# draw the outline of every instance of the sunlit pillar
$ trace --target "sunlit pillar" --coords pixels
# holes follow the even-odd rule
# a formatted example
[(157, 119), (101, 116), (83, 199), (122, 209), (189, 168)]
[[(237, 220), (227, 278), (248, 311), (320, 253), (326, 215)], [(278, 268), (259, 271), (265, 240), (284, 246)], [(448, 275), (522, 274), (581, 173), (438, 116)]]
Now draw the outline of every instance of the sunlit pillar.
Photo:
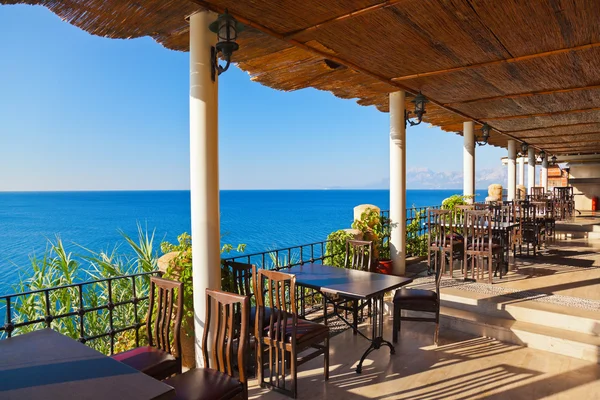
[(544, 192), (548, 192), (548, 159), (546, 154), (542, 160), (541, 179), (541, 184), (544, 188)]
[(464, 141), (463, 148), (463, 196), (471, 196), (467, 201), (472, 204), (473, 200), (475, 185), (475, 146), (474, 123), (471, 121), (467, 121), (463, 123), (463, 137)]
[(197, 12), (190, 17), (190, 139), (191, 217), (193, 277), (194, 301), (194, 324), (196, 343), (196, 362), (199, 366), (203, 364), (201, 342), (205, 321), (205, 288), (220, 289), (220, 229), (219, 206), (218, 137), (218, 82), (211, 79), (211, 47), (216, 43), (216, 35), (208, 30), (208, 25), (215, 20), (215, 15), (208, 12)]
[(516, 199), (516, 159), (517, 153), (516, 149), (517, 145), (514, 140), (508, 140), (508, 158), (507, 167), (508, 171), (507, 194), (507, 200), (511, 201)]
[(389, 94), (390, 124), (390, 216), (391, 224), (390, 247), (391, 258), (393, 261), (393, 273), (404, 276), (405, 270), (406, 240), (406, 143), (405, 108), (405, 91), (398, 91)]
[(518, 165), (517, 174), (518, 182), (517, 180), (518, 185), (525, 185), (524, 180), (525, 182), (525, 170), (524, 166), (525, 162), (525, 158), (523, 156), (518, 158)]
[(535, 167), (536, 163), (535, 156), (535, 149), (531, 146), (529, 146), (528, 151), (528, 182), (527, 189), (529, 195), (532, 191), (531, 187), (535, 187)]

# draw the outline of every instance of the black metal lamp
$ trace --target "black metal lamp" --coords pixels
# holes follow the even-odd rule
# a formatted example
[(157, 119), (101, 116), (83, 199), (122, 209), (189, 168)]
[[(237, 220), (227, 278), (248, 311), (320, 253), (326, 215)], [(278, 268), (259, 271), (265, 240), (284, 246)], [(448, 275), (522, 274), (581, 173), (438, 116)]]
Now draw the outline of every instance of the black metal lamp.
[(543, 161), (545, 160), (546, 156), (546, 154), (544, 150), (541, 150), (539, 154), (540, 159)]
[[(234, 52), (239, 49), (239, 45), (236, 42), (238, 33), (244, 30), (245, 26), (237, 21), (226, 9), (225, 13), (218, 16), (217, 20), (209, 25), (209, 30), (217, 34), (218, 40), (216, 46), (211, 48), (211, 55), (212, 71), (211, 76), (213, 81), (215, 81), (216, 76), (228, 70), (231, 62), (231, 57)], [(225, 66), (220, 66), (217, 60), (218, 53), (220, 53), (226, 62)]]
[(405, 126), (407, 122), (412, 126), (419, 125), (422, 121), (423, 116), (426, 112), (426, 103), (430, 102), (425, 97), (420, 91), (411, 102), (415, 104), (415, 109), (414, 114), (418, 122), (411, 121), (409, 116), (411, 112), (405, 110)]
[(556, 165), (557, 161), (557, 158), (554, 154), (551, 158), (552, 165)]
[(481, 129), (482, 134), (482, 138), (480, 142), (476, 136), (475, 140), (476, 142), (479, 146), (483, 146), (487, 144), (490, 136), (490, 132), (491, 130), (490, 126), (486, 123), (484, 123)]
[(523, 142), (521, 145), (521, 152), (523, 156), (528, 152), (528, 149), (529, 147), (527, 143)]

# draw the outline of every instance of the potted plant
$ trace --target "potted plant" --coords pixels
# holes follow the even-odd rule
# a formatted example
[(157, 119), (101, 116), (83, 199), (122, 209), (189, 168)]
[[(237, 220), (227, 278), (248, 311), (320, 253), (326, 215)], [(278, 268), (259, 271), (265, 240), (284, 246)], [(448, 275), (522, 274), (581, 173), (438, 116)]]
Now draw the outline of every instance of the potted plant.
[(390, 223), (389, 219), (381, 216), (380, 212), (374, 209), (367, 208), (361, 215), (360, 219), (353, 221), (352, 228), (360, 230), (363, 234), (363, 239), (371, 241), (374, 243), (372, 259), (376, 264), (376, 271), (382, 273), (391, 274), (393, 270), (392, 261), (390, 257), (389, 238), (389, 229)]

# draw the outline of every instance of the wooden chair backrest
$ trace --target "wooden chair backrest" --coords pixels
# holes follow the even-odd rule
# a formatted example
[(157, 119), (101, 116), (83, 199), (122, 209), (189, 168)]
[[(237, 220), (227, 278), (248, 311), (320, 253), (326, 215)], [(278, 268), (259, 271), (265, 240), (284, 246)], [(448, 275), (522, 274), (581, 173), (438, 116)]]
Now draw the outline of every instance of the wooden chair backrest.
[[(291, 335), (293, 346), (295, 346), (297, 327), (296, 279), (294, 275), (272, 270), (259, 269), (256, 273), (257, 288), (255, 292), (263, 295), (256, 295), (257, 306), (256, 329), (257, 336), (261, 341), (266, 332), (272, 345), (276, 345), (283, 346), (286, 341), (286, 334), (291, 321)], [(269, 321), (268, 330), (258, 325), (260, 320), (264, 322), (265, 308), (270, 306), (271, 312)]]
[(254, 279), (253, 272), (256, 268), (254, 264), (244, 263), (226, 260), (223, 264), (227, 270), (231, 272), (232, 276), (232, 289), (233, 293), (244, 296), (248, 296), (251, 300), (254, 295), (255, 285), (253, 281)]
[(206, 315), (204, 331), (202, 340), (204, 364), (206, 368), (212, 368), (233, 377), (235, 375), (233, 354), (236, 338), (238, 343), (237, 350), (237, 372), (240, 382), (247, 385), (246, 370), (246, 355), (249, 338), (249, 314), (250, 308), (249, 297), (217, 290), (206, 289)]
[[(455, 226), (458, 225), (463, 225), (465, 220), (465, 212), (467, 211), (474, 210), (474, 205), (470, 204), (468, 205), (457, 205), (454, 210), (453, 221)], [(461, 228), (456, 228), (459, 232), (464, 232), (464, 230), (461, 226)]]
[(554, 187), (553, 190), (553, 197), (558, 200), (571, 201), (575, 198), (574, 197), (573, 187), (567, 186), (569, 187)]
[(344, 268), (372, 272), (373, 247), (373, 241), (350, 240), (346, 240), (345, 264)]
[(514, 221), (514, 212), (512, 207), (507, 205), (495, 205), (490, 207), (490, 211), (492, 212), (492, 221), (495, 223), (508, 223)]
[(465, 212), (465, 248), (469, 247), (469, 250), (481, 253), (486, 252), (491, 252), (492, 244), (492, 230), (493, 224), (491, 211), (485, 211), (474, 210)]
[(444, 247), (447, 245), (452, 246), (453, 242), (452, 214), (452, 210), (428, 209), (427, 214), (428, 243), (430, 248), (433, 244)]
[(532, 187), (531, 189), (531, 193), (530, 193), (533, 198), (533, 199), (537, 200), (544, 199), (545, 197), (545, 191), (544, 187)]
[(183, 283), (162, 278), (156, 277), (151, 277), (150, 282), (149, 303), (146, 324), (148, 339), (148, 344), (155, 347), (172, 354), (174, 349), (177, 357), (181, 357), (181, 353), (180, 332), (183, 314), (184, 288)]
[(490, 206), (489, 204), (485, 203), (474, 203), (473, 205), (473, 209), (475, 210), (479, 210), (483, 211), (484, 210), (488, 210)]

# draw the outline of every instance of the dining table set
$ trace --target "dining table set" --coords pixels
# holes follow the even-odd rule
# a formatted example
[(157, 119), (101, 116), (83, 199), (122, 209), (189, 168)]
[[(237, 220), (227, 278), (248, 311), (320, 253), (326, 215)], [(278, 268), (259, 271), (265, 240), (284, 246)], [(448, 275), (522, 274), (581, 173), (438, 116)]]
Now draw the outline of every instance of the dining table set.
[(495, 278), (501, 279), (512, 268), (516, 268), (515, 260), (517, 256), (533, 257), (537, 256), (541, 247), (554, 235), (556, 220), (556, 209), (560, 207), (560, 218), (568, 218), (573, 209), (569, 202), (564, 202), (548, 194), (537, 193), (522, 200), (508, 201), (496, 201), (459, 205), (452, 209), (428, 209), (425, 223), (428, 234), (428, 264), (431, 271), (439, 269), (454, 278), (454, 270), (459, 269), (463, 279), (493, 283)]

